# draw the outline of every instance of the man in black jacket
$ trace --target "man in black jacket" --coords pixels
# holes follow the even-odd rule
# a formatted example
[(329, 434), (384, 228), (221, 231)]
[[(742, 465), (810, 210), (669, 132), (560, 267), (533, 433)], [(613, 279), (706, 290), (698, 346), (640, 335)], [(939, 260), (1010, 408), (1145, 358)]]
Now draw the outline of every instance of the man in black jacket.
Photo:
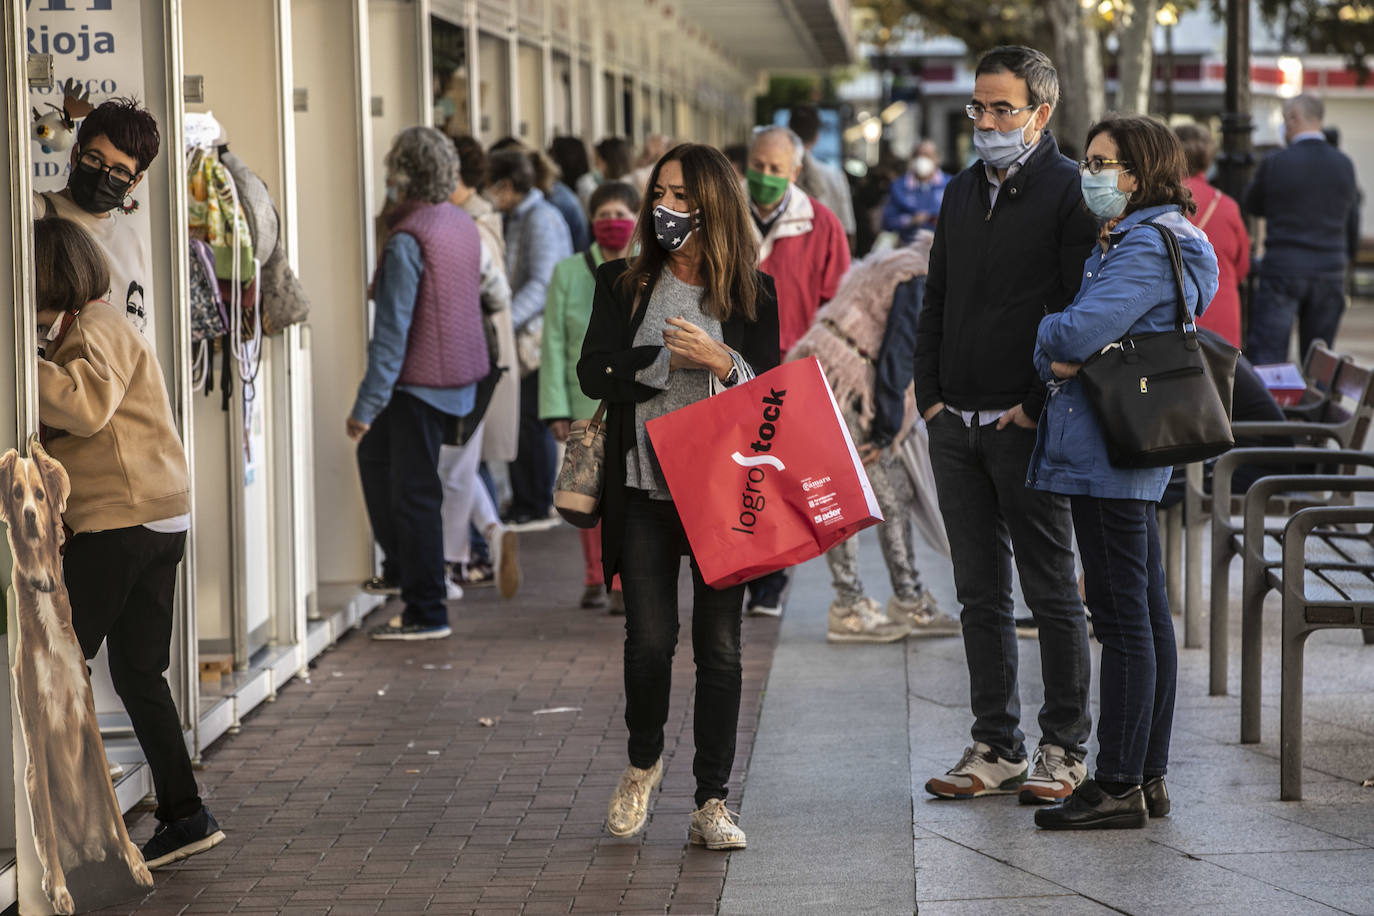
[[(1097, 235), (1096, 221), (1083, 206), (1078, 169), (1058, 149), (1046, 126), (1060, 95), (1057, 73), (1046, 55), (1025, 47), (1002, 47), (990, 51), (979, 61), (969, 115), (975, 122), (974, 146), (981, 158), (948, 184), (936, 229), (924, 304), (918, 326), (915, 374), (917, 403), (928, 425), (932, 464), (952, 556), (971, 685), (973, 745), (950, 771), (927, 782), (926, 791), (946, 799), (1017, 793), (1025, 803), (1052, 802), (1066, 797), (1084, 779), (1090, 670), (1085, 613), (1076, 589), (1068, 499), (1026, 487), (1026, 474), (1046, 393), (1031, 362), (1036, 333), (1042, 315), (1067, 307), (1079, 289), (1081, 268)], [(1030, 768), (1021, 729), (1011, 577), (1013, 547), (1024, 597), (1039, 625), (1045, 700), (1038, 719), (1043, 738)]]

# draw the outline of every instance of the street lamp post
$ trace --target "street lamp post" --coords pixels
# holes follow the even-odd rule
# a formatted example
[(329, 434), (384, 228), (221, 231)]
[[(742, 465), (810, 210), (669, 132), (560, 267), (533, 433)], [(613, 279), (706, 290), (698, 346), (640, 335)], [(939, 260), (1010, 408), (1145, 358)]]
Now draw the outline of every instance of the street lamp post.
[(1164, 29), (1165, 36), (1164, 85), (1164, 97), (1163, 106), (1166, 119), (1172, 118), (1175, 111), (1174, 80), (1175, 70), (1174, 42), (1173, 33), (1178, 21), (1178, 12), (1173, 3), (1165, 3), (1159, 9), (1156, 16), (1157, 21)]
[(1226, 0), (1226, 24), (1225, 110), (1222, 117), (1222, 149), (1217, 161), (1219, 187), (1237, 200), (1241, 200), (1253, 166), (1250, 76), (1250, 0)]

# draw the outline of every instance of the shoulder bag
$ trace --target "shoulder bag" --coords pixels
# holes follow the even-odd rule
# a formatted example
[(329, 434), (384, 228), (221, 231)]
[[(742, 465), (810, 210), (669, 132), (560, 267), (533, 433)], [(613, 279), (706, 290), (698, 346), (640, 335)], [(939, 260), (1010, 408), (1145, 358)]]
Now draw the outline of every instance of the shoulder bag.
[(1176, 236), (1164, 226), (1146, 223), (1161, 234), (1171, 263), (1177, 299), (1177, 324), (1173, 330), (1124, 336), (1087, 360), (1078, 374), (1104, 432), (1111, 464), (1121, 468), (1143, 468), (1173, 466), (1212, 458), (1234, 447), (1230, 423), (1232, 390), (1238, 349), (1198, 336), (1193, 314), (1186, 301), (1181, 250)]

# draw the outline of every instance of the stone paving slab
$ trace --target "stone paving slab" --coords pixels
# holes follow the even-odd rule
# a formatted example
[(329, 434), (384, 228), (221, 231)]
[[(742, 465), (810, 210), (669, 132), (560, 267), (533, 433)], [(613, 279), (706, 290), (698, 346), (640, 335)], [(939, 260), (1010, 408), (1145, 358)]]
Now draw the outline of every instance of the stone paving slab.
[[(308, 680), (292, 682), (245, 720), (241, 731), (208, 750), (200, 777), (204, 797), (228, 835), (223, 845), (156, 873), (156, 887), (140, 905), (106, 913), (369, 913), (506, 914), (715, 913), (730, 856), (687, 845), (686, 830), (695, 783), (691, 773), (693, 669), (690, 636), (690, 580), (684, 576), (680, 595), (684, 639), (675, 660), (663, 782), (645, 833), (632, 839), (614, 839), (604, 829), (605, 804), (626, 761), (622, 671), (623, 619), (578, 607), (582, 563), (575, 531), (564, 528), (520, 536), (526, 581), (517, 601), (501, 602), (492, 589), (474, 589), (450, 607), (454, 633), (448, 641), (377, 643), (355, 631), (315, 662)], [(773, 618), (744, 619), (744, 689), (731, 803), (738, 803), (778, 627)], [(140, 841), (152, 830), (152, 818), (131, 817), (131, 833)], [(394, 605), (371, 616), (370, 625), (397, 611)]]

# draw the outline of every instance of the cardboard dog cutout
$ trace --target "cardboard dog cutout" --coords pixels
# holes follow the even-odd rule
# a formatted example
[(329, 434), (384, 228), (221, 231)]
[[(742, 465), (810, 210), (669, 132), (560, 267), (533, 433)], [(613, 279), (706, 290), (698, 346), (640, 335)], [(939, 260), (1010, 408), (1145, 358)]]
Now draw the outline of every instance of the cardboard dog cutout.
[(72, 625), (72, 613), (63, 576), (60, 548), (65, 537), (61, 516), (71, 489), (66, 471), (35, 442), (24, 459), (12, 448), (0, 457), (0, 518), (6, 525), (13, 561), (10, 642), (13, 701), (22, 733), (24, 787), (37, 863), (26, 868), (24, 824), (19, 825), (19, 878), (21, 907), (25, 913), (40, 912), (32, 894), (34, 874), (41, 869), (41, 905), (48, 911), (64, 914), (104, 907), (144, 893), (154, 882), (137, 846), (129, 839), (110, 777), (85, 660)]

